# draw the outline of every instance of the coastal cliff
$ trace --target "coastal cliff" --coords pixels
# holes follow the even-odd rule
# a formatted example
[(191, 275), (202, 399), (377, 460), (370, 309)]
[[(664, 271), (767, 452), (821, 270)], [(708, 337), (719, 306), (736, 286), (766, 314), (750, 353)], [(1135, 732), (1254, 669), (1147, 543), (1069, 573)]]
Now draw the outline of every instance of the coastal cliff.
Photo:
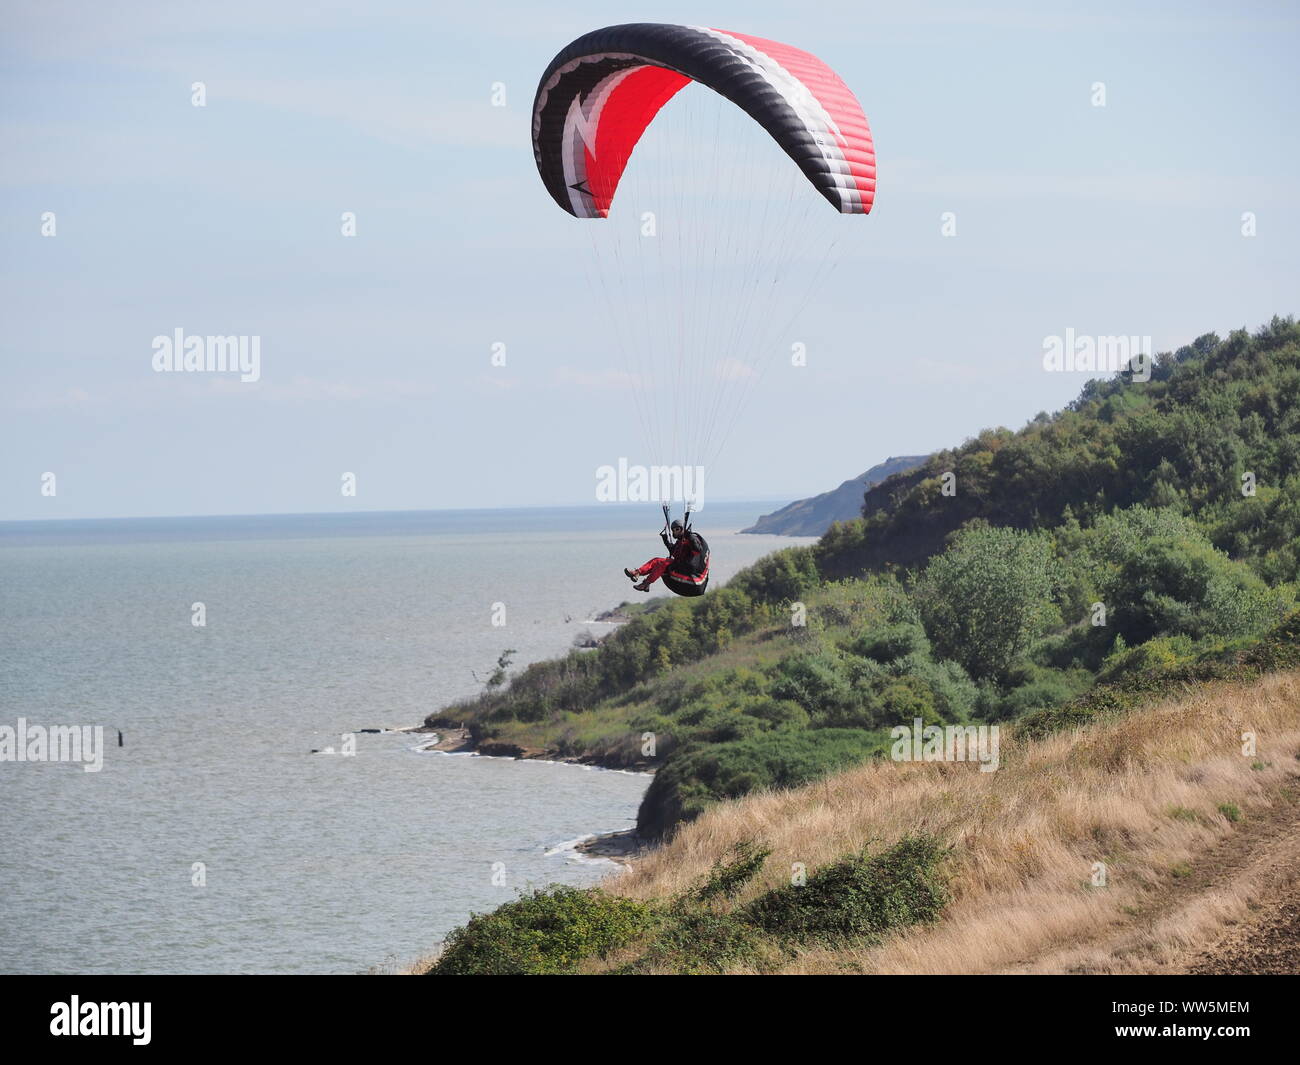
[(796, 501), (770, 514), (762, 516), (750, 527), (743, 529), (741, 533), (799, 536), (819, 536), (826, 532), (833, 522), (853, 520), (861, 515), (865, 492), (896, 474), (907, 472), (924, 462), (927, 456), (903, 456), (889, 458), (857, 477), (845, 481), (835, 489), (806, 499)]

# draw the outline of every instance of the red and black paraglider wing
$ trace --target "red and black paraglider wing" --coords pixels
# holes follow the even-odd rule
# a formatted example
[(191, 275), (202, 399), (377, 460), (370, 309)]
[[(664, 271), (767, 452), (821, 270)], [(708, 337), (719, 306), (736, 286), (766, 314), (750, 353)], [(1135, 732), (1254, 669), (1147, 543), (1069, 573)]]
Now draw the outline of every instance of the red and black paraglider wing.
[(579, 37), (556, 56), (542, 76), (533, 109), (533, 147), (539, 171), (548, 191), (561, 207), (578, 217), (606, 217), (632, 149), (660, 109), (689, 81), (697, 81), (737, 104), (767, 131), (833, 207), (845, 214), (866, 214), (871, 210), (875, 189), (875, 152), (867, 120), (853, 93), (829, 67), (807, 52), (762, 38), (701, 27), (640, 23), (607, 27)]

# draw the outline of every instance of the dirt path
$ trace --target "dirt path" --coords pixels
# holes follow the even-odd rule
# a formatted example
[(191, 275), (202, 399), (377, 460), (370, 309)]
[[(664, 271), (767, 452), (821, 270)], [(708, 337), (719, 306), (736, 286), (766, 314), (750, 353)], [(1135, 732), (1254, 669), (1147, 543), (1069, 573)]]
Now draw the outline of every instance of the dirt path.
[(1293, 775), (1291, 784), (1277, 796), (1271, 809), (1251, 815), (1192, 865), (1190, 875), (1169, 882), (1156, 898), (1133, 912), (1130, 919), (1093, 937), (1009, 968), (1008, 972), (1212, 974), (1300, 974), (1300, 785), (1300, 776)]
[(1300, 974), (1300, 806), (1292, 792), (1290, 802), (1277, 813), (1290, 815), (1289, 822), (1281, 816), (1273, 824), (1281, 835), (1274, 841), (1265, 840), (1255, 863), (1258, 867), (1247, 915), (1237, 923), (1224, 927), (1219, 936), (1199, 952), (1190, 952), (1183, 964), (1174, 971), (1200, 975)]

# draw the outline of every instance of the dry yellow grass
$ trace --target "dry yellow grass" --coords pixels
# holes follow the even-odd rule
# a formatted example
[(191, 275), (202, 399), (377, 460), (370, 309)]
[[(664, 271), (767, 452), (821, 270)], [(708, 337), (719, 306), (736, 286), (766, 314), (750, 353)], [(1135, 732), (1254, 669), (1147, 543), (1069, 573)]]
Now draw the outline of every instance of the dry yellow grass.
[[(952, 901), (939, 924), (895, 936), (872, 948), (805, 951), (786, 972), (967, 973), (1048, 971), (1136, 972), (1172, 963), (1241, 914), (1259, 884), (1252, 868), (1205, 891), (1189, 892), (1215, 848), (1271, 815), (1300, 770), (1300, 673), (1283, 673), (1247, 685), (1215, 684), (1187, 696), (1084, 729), (1029, 743), (1003, 733), (1001, 770), (982, 774), (973, 764), (885, 762), (867, 765), (799, 789), (756, 795), (718, 806), (604, 887), (637, 898), (668, 897), (696, 882), (737, 841), (755, 838), (773, 850), (763, 872), (745, 891), (744, 900), (785, 882), (795, 862), (813, 870), (875, 840), (886, 846), (910, 831), (927, 830), (951, 843)], [(1243, 732), (1255, 732), (1259, 749), (1253, 758), (1241, 753)], [(1218, 811), (1225, 802), (1237, 805), (1245, 816), (1235, 825)], [(1096, 862), (1106, 863), (1107, 887), (1090, 884)]]

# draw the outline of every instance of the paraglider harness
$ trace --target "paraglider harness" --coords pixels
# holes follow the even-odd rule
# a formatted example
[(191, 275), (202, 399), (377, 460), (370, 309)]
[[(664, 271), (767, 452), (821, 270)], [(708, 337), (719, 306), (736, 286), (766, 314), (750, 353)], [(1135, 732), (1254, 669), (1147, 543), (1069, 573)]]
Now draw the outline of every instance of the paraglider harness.
[(707, 543), (702, 536), (691, 529), (689, 508), (684, 513), (682, 537), (675, 543), (669, 540), (670, 515), (668, 503), (663, 503), (665, 527), (660, 535), (672, 559), (671, 565), (661, 578), (664, 585), (675, 594), (690, 597), (704, 595), (708, 584), (710, 553)]

